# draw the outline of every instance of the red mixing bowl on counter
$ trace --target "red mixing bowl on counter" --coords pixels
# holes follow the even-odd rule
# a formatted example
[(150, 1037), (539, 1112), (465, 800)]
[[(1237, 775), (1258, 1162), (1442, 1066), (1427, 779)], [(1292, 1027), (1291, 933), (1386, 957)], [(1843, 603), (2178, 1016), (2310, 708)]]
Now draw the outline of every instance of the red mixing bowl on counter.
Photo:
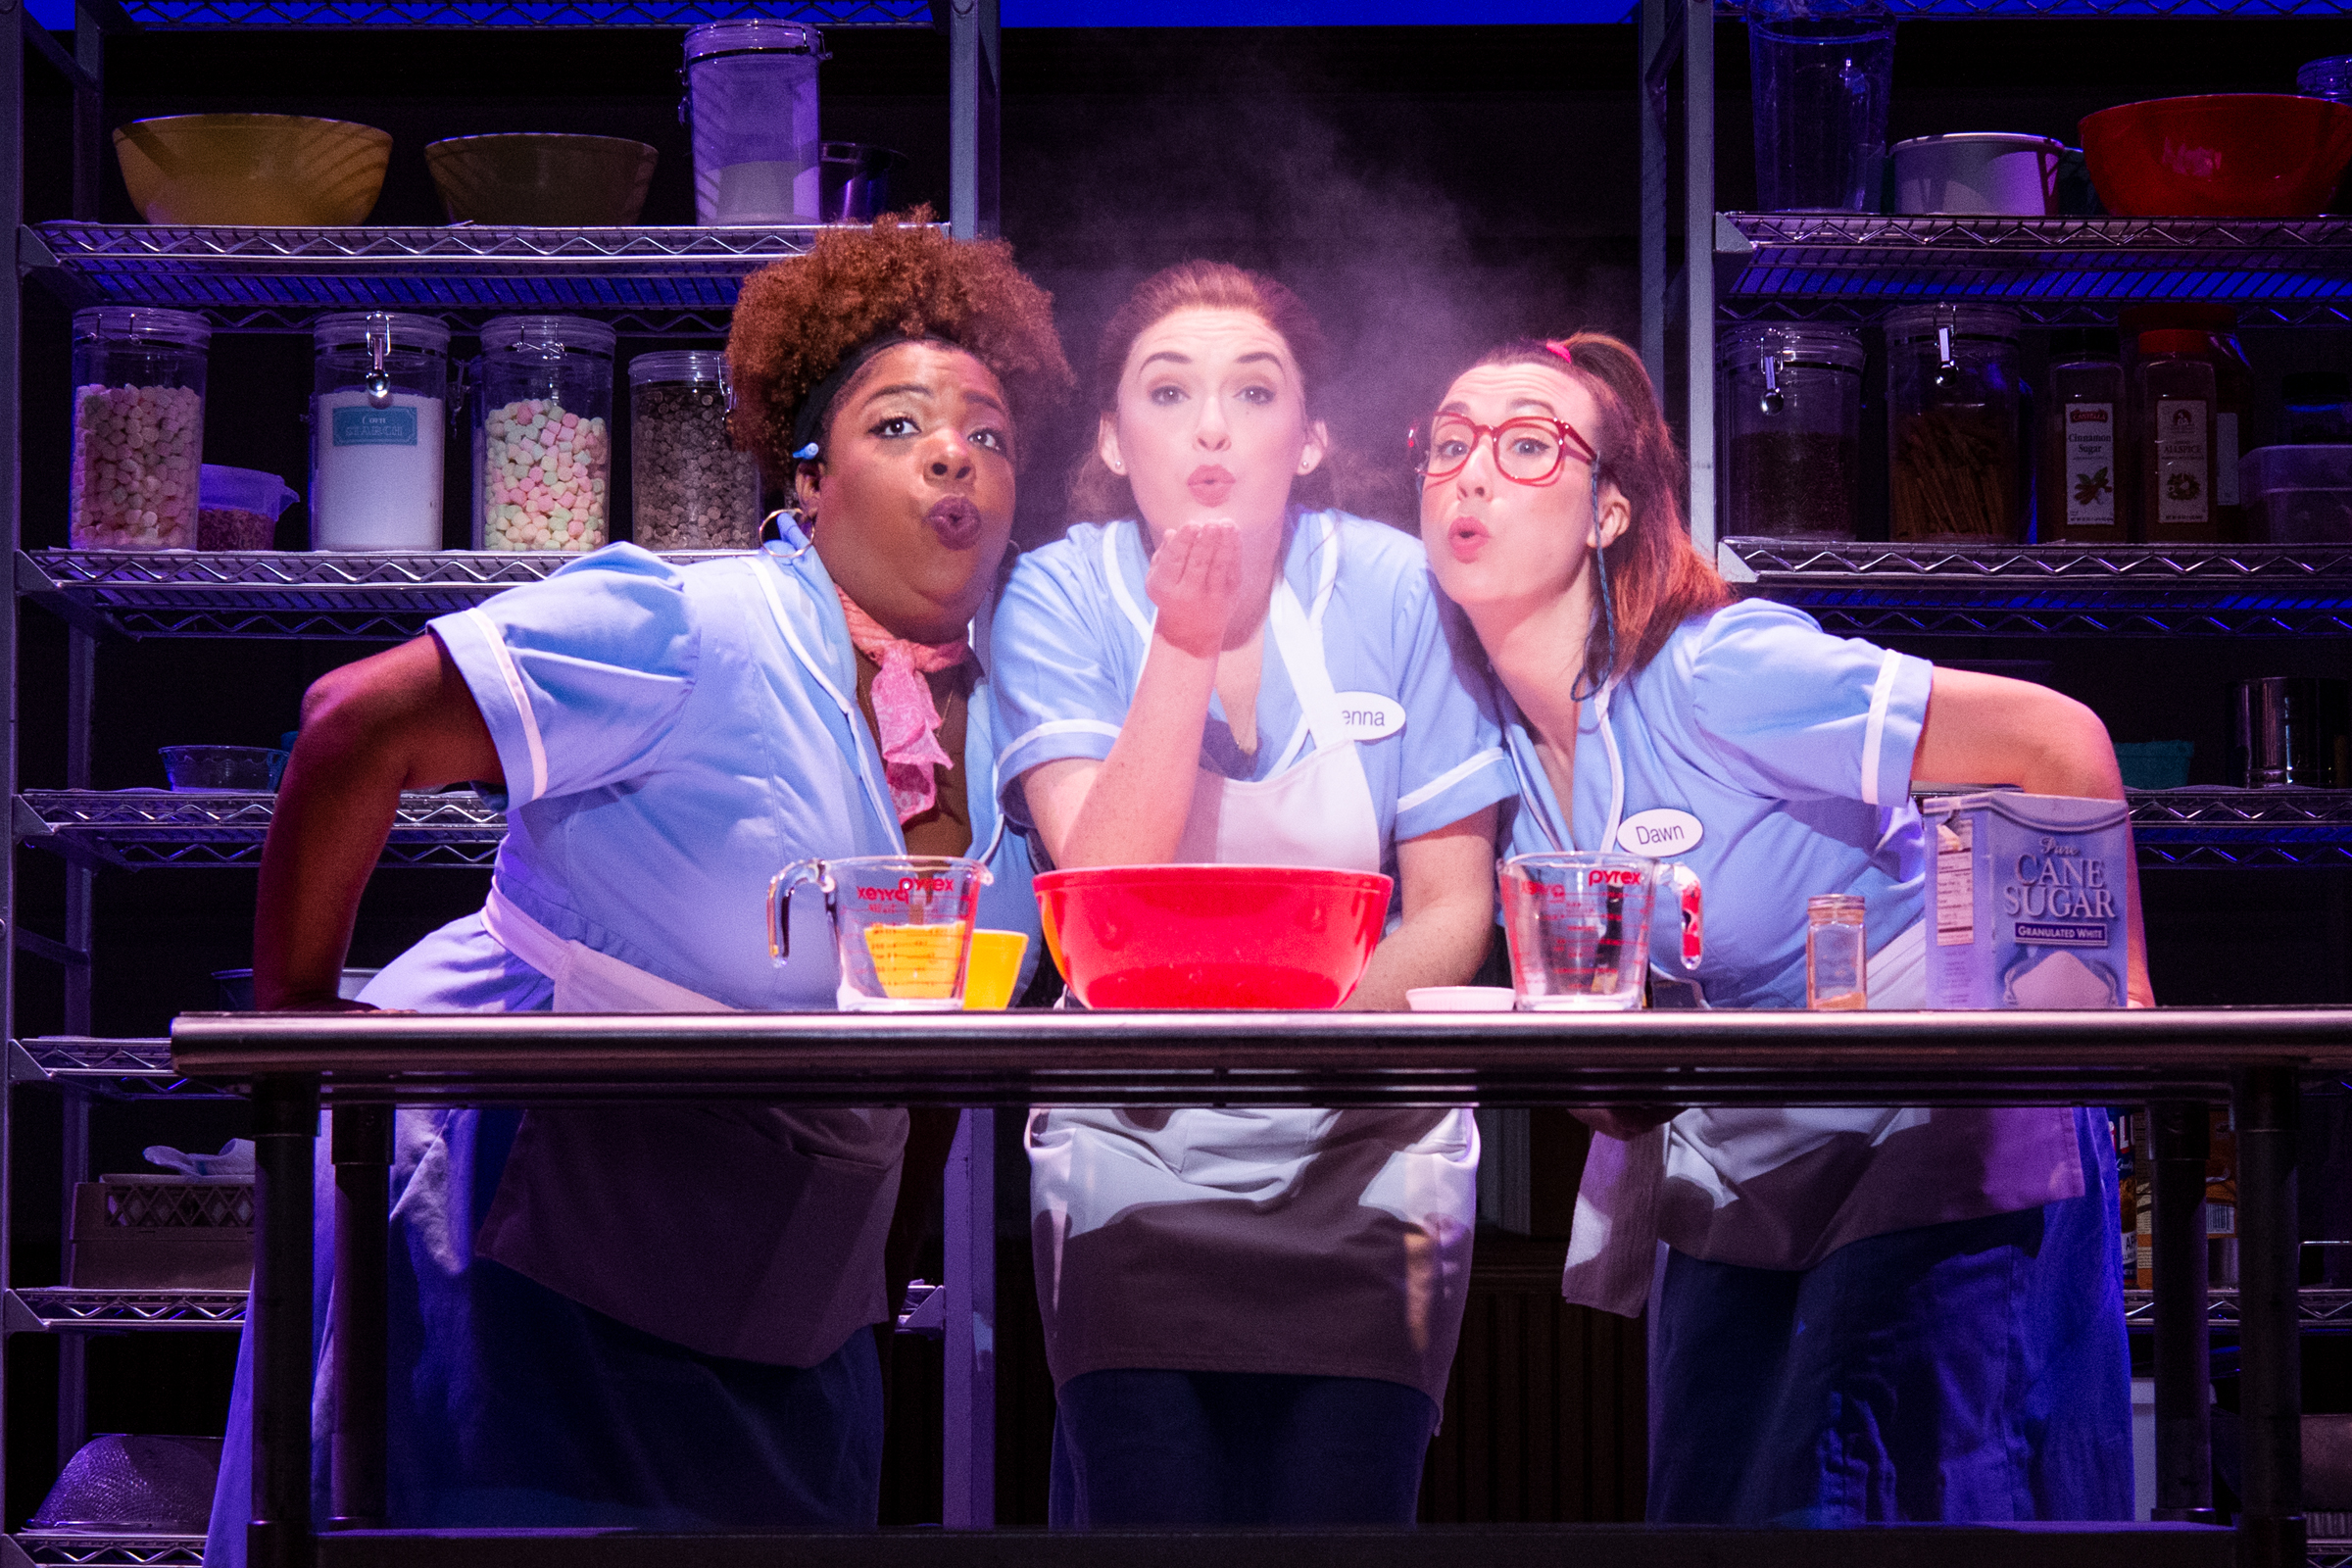
[(1393, 883), (1386, 875), (1301, 867), (1191, 864), (1101, 867), (1042, 873), (1034, 881), (1049, 948), (1079, 1002), (1095, 1009), (1333, 1008), (1353, 991), (1384, 930)]
[(2101, 111), (2082, 120), (2079, 128), (2090, 178), (2106, 211), (2116, 216), (2299, 217), (2324, 213), (2352, 156), (2352, 107), (2321, 99), (2279, 94), (2216, 94), (2144, 101)]

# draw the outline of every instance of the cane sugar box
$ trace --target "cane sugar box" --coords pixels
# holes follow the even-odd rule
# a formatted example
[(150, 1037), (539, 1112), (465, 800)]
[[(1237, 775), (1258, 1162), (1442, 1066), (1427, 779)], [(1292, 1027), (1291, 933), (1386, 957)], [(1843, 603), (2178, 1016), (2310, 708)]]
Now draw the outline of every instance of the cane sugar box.
[(2068, 1009), (2121, 1007), (2126, 1004), (2129, 873), (2133, 845), (2125, 802), (2002, 791), (1924, 799), (1920, 806), (1935, 852), (1933, 936), (1929, 949), (1928, 1005), (1939, 1009)]

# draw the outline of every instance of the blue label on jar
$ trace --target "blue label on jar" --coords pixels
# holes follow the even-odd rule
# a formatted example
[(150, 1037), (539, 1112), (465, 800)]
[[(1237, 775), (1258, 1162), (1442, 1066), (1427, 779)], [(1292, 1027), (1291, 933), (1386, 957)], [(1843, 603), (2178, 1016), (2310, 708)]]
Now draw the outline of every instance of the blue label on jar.
[(381, 409), (363, 407), (344, 407), (332, 410), (332, 445), (337, 447), (386, 445), (415, 447), (417, 443), (417, 413), (414, 407), (396, 407)]

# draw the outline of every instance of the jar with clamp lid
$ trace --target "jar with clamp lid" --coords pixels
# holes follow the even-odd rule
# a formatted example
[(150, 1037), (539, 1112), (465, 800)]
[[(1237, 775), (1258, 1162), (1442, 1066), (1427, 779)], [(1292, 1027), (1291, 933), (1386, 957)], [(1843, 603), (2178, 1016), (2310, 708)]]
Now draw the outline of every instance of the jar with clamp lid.
[(632, 542), (654, 551), (734, 550), (754, 548), (760, 530), (760, 477), (756, 457), (735, 448), (727, 423), (732, 405), (723, 354), (711, 351), (675, 351), (640, 355), (629, 363)]
[(483, 550), (587, 552), (608, 543), (613, 328), (586, 318), (561, 316), (496, 317), (481, 328), (481, 356), (472, 364), (474, 417), (474, 545)]
[(1719, 466), (1724, 487), (1722, 531), (1725, 535), (1851, 540), (1855, 535), (1862, 375), (1866, 357), (1858, 334), (1849, 328), (1806, 323), (1758, 323), (1733, 328), (1719, 346)]
[(1895, 310), (1886, 318), (1891, 537), (1898, 541), (2022, 543), (2028, 490), (2020, 425), (2024, 402), (2016, 313), (1995, 307), (1940, 303)]
[(139, 307), (99, 307), (76, 312), (71, 324), (74, 388), (68, 537), (75, 550), (192, 549), (196, 547), (210, 326), (202, 317), (186, 312)]
[(311, 412), (312, 452), (310, 505), (313, 549), (331, 551), (434, 551), (442, 548), (444, 461), (448, 426), (447, 368), (448, 329), (430, 317), (375, 312), (330, 314), (314, 323), (315, 378)]

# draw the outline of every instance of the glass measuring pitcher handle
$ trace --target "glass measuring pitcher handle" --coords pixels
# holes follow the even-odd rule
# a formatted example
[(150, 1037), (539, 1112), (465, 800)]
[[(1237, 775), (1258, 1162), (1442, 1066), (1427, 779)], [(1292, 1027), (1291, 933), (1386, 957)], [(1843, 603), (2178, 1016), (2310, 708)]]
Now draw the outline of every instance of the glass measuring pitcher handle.
[(1698, 875), (1688, 866), (1680, 862), (1661, 861), (1655, 874), (1659, 895), (1671, 899), (1680, 915), (1681, 962), (1685, 972), (1694, 972), (1703, 958), (1704, 947), (1702, 887)]
[(823, 894), (828, 921), (834, 920), (836, 907), (836, 885), (830, 870), (821, 859), (807, 859), (790, 863), (772, 879), (768, 894), (767, 912), (772, 963), (781, 968), (789, 957), (790, 896), (794, 888), (804, 882), (814, 883)]

